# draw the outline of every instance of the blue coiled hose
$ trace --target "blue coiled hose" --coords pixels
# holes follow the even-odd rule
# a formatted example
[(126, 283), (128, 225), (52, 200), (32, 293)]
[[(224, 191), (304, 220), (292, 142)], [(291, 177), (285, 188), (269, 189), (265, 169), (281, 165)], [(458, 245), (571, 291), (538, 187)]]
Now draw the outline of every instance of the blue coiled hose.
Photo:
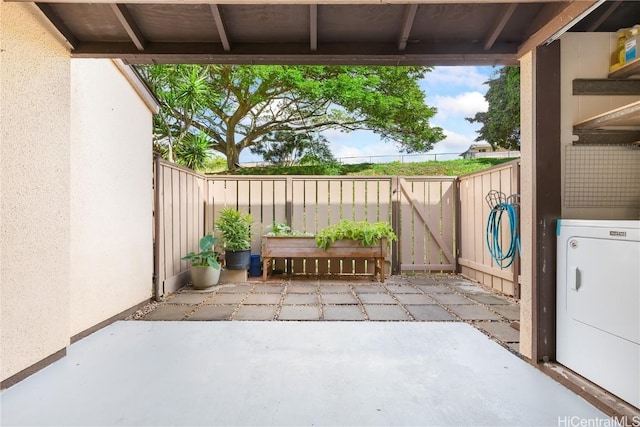
[[(516, 256), (520, 251), (520, 240), (517, 231), (517, 214), (515, 206), (511, 203), (501, 202), (494, 206), (491, 210), (488, 218), (486, 230), (486, 239), (488, 250), (498, 266), (502, 269), (508, 268), (514, 261)], [(504, 253), (501, 243), (501, 237), (502, 217), (506, 211), (509, 222), (509, 241), (508, 250)]]

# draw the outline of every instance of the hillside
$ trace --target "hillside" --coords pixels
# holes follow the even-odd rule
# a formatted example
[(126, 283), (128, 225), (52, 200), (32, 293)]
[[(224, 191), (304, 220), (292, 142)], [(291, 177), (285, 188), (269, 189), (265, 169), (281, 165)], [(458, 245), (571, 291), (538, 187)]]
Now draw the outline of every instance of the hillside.
[(461, 159), (446, 161), (435, 161), (404, 163), (396, 162), (381, 164), (364, 163), (360, 164), (338, 164), (287, 166), (248, 167), (241, 168), (231, 172), (227, 171), (215, 172), (215, 174), (246, 175), (305, 175), (352, 176), (356, 175), (365, 176), (397, 175), (406, 176), (457, 176), (483, 169), (513, 160), (513, 158), (484, 158), (480, 159)]

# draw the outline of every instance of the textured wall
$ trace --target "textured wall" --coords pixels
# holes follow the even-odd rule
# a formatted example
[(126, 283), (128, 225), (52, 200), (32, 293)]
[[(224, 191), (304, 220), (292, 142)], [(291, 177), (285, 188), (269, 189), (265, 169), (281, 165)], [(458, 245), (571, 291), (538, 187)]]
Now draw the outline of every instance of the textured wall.
[(0, 2), (0, 44), (2, 60), (0, 74), (0, 151), (2, 192), (1, 199), (1, 284), (0, 288), (1, 320), (1, 354), (0, 378), (4, 379), (62, 349), (68, 344), (70, 263), (69, 258), (70, 205), (69, 96), (69, 53), (33, 4)]
[(110, 60), (88, 59), (72, 59), (71, 64), (72, 89), (71, 98), (72, 127), (71, 132), (71, 319), (70, 335), (74, 335), (151, 297), (153, 265), (152, 232), (152, 117), (148, 108)]
[(536, 258), (534, 242), (531, 238), (535, 230), (535, 224), (531, 221), (534, 215), (535, 173), (535, 126), (536, 122), (535, 113), (535, 55), (532, 51), (520, 58), (521, 76), (521, 192), (521, 212), (520, 233), (522, 237), (521, 244), (521, 258), (520, 341), (519, 351), (524, 357), (532, 358), (532, 341), (533, 337), (532, 312), (532, 284)]

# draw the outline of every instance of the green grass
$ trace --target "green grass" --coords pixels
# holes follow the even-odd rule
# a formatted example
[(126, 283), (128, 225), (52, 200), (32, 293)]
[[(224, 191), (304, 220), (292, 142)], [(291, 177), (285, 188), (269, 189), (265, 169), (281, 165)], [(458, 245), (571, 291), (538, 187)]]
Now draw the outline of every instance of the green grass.
[(217, 174), (246, 175), (295, 175), (366, 176), (379, 176), (383, 175), (398, 176), (457, 176), (473, 172), (513, 160), (514, 158), (484, 158), (480, 159), (461, 159), (445, 161), (434, 161), (407, 163), (394, 162), (383, 164), (373, 164), (369, 163), (342, 165), (307, 165), (286, 167), (282, 166), (252, 167), (241, 168), (235, 171), (222, 171)]

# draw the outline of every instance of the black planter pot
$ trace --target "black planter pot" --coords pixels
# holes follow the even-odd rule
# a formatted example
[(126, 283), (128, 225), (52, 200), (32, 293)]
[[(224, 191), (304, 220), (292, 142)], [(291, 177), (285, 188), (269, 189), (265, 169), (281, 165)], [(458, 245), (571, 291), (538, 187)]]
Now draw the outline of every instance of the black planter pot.
[(225, 250), (225, 265), (227, 269), (232, 270), (248, 270), (250, 267), (251, 257), (251, 250), (250, 249), (246, 250), (240, 251), (235, 251)]

